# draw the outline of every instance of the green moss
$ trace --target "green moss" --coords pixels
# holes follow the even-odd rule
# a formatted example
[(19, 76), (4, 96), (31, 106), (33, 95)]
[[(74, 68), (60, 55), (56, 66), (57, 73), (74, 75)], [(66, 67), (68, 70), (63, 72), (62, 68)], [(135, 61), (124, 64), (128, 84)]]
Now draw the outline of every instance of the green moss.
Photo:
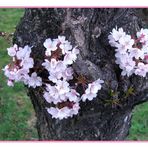
[(131, 126), (130, 133), (127, 139), (130, 140), (148, 140), (148, 103), (144, 103), (136, 107), (133, 111), (133, 117)]

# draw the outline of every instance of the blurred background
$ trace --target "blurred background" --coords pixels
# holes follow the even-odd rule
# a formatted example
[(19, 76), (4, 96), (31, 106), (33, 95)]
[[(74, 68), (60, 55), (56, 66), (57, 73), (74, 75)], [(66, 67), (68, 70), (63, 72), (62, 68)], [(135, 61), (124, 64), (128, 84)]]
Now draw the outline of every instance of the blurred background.
[[(0, 11), (0, 32), (6, 32), (6, 34), (5, 38), (1, 37), (0, 38), (0, 140), (38, 140), (38, 137), (35, 125), (36, 120), (35, 115), (32, 104), (27, 95), (25, 87), (21, 83), (17, 83), (14, 87), (8, 87), (6, 83), (6, 78), (3, 73), (2, 69), (5, 65), (9, 63), (10, 60), (7, 54), (7, 50), (6, 49), (11, 46), (11, 40), (16, 26), (19, 22), (24, 13), (24, 9), (7, 9), (1, 8)], [(129, 135), (126, 140), (148, 140), (148, 102), (137, 106), (133, 111), (133, 117)], [(146, 8), (143, 12), (148, 14), (148, 10)], [(146, 19), (147, 17), (143, 18)]]

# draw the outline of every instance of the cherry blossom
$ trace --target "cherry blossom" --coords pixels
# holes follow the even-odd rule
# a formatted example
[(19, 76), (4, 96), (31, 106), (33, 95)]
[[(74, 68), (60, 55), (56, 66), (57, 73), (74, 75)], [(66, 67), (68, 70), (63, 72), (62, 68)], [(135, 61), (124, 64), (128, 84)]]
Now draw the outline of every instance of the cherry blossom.
[(31, 50), (31, 47), (29, 47), (28, 45), (23, 48), (19, 47), (19, 49), (16, 54), (17, 59), (20, 59), (18, 60), (28, 58), (30, 57)]
[(56, 107), (57, 108), (53, 107), (51, 107), (47, 109), (47, 112), (52, 115), (52, 118), (60, 119), (60, 120), (65, 118), (65, 119), (69, 117), (70, 114), (71, 116), (70, 111), (71, 111), (68, 107), (64, 107), (60, 109)]
[(102, 86), (101, 87), (101, 83), (104, 83), (104, 81), (99, 79), (97, 80), (92, 83), (88, 84), (88, 88), (85, 90), (85, 94), (83, 94), (81, 98), (82, 98), (82, 101), (86, 101), (87, 98), (89, 101), (90, 101), (94, 99), (97, 95), (98, 90), (100, 90)]
[(122, 70), (121, 75), (123, 76), (127, 75), (128, 77), (134, 74), (144, 77), (146, 76), (148, 63), (147, 61), (148, 49), (148, 29), (143, 29), (143, 28), (138, 32), (137, 33), (137, 38), (133, 39), (132, 38), (131, 36), (126, 34), (123, 30), (122, 28), (117, 29), (113, 29), (111, 33), (108, 37), (110, 45), (117, 48), (114, 50), (116, 51), (115, 55), (116, 59), (115, 63), (120, 65), (119, 66)]
[(40, 77), (37, 76), (36, 72), (29, 74), (30, 72), (30, 68), (33, 68), (34, 64), (34, 61), (32, 57), (30, 57), (31, 51), (31, 46), (30, 48), (27, 44), (24, 48), (20, 47), (18, 47), (15, 43), (14, 46), (7, 49), (8, 51), (8, 55), (12, 56), (12, 63), (9, 64), (5, 66), (3, 70), (4, 70), (4, 74), (8, 77), (8, 83), (7, 81), (8, 86), (14, 86), (14, 82), (24, 82), (24, 84), (34, 88), (37, 86), (41, 86), (42, 85), (42, 81)]
[(75, 62), (77, 58), (77, 54), (79, 53), (77, 49), (73, 49), (72, 51), (67, 52), (67, 53), (64, 58), (64, 62), (66, 65), (70, 65), (74, 63), (72, 62)]
[(46, 49), (45, 55), (48, 56), (50, 56), (52, 51), (55, 51), (57, 48), (58, 41), (56, 39), (53, 43), (52, 40), (49, 38), (48, 40), (47, 38), (43, 44)]
[(148, 64), (145, 64), (141, 62), (139, 63), (138, 64), (136, 71), (135, 69), (135, 74), (138, 75), (143, 76), (141, 77), (145, 77), (147, 72), (148, 72)]
[(123, 28), (119, 28), (117, 31), (117, 27), (116, 29), (113, 29), (111, 34), (112, 34), (114, 40), (117, 41), (118, 41), (126, 35), (124, 31), (123, 32)]
[(131, 47), (129, 56), (133, 58), (133, 57), (137, 59), (138, 61), (139, 58), (143, 60), (144, 58), (144, 51), (137, 48), (132, 48)]
[(67, 96), (69, 100), (75, 102), (76, 102), (80, 101), (80, 97), (79, 99), (80, 94), (74, 89), (72, 89), (67, 93), (66, 94), (66, 98)]
[(73, 72), (74, 74), (72, 67), (69, 67), (65, 69), (62, 74), (64, 80), (72, 80), (73, 78)]
[(28, 86), (31, 87), (35, 88), (35, 87), (43, 85), (42, 84), (42, 79), (39, 77), (38, 77), (36, 72), (33, 72), (31, 75), (31, 77), (29, 77), (28, 82)]
[(66, 118), (74, 116), (72, 115), (77, 115), (80, 108), (79, 103), (75, 103), (72, 108), (70, 108), (66, 106), (62, 108), (54, 107), (47, 108), (47, 112), (52, 115), (52, 118), (63, 120), (61, 119), (66, 119)]
[(15, 43), (14, 46), (9, 48), (7, 48), (8, 54), (9, 56), (14, 57), (16, 55), (18, 48), (18, 47)]
[(14, 82), (12, 80), (8, 80), (7, 83), (8, 86), (14, 86)]
[(55, 86), (58, 91), (59, 94), (62, 95), (60, 94), (64, 94), (68, 92), (69, 92), (69, 83), (67, 81), (63, 81), (59, 80), (58, 82), (57, 80), (56, 86)]
[(131, 49), (134, 44), (134, 40), (130, 38), (132, 37), (129, 35), (125, 35), (119, 39), (119, 44), (120, 44), (126, 49)]
[(50, 68), (50, 61), (46, 59), (44, 60), (46, 61), (42, 63), (42, 65), (45, 69), (49, 70)]
[(148, 42), (148, 29), (146, 29), (140, 28), (142, 29), (138, 32), (137, 33), (138, 40), (142, 43)]
[[(12, 57), (12, 63), (5, 66), (3, 70), (4, 70), (4, 74), (8, 77), (7, 86), (14, 86), (14, 82), (22, 82), (29, 87), (35, 88), (41, 86), (44, 88), (43, 95), (44, 100), (45, 98), (46, 103), (50, 103), (51, 108), (47, 108), (47, 112), (51, 115), (51, 117), (59, 120), (66, 119), (75, 115), (77, 115), (80, 109), (80, 101), (92, 100), (96, 97), (99, 90), (101, 90), (103, 80), (98, 79), (92, 83), (86, 84), (87, 89), (82, 90), (77, 87), (81, 87), (77, 83), (77, 75), (73, 69), (72, 65), (77, 59), (78, 55), (80, 51), (77, 47), (72, 47), (71, 43), (67, 40), (65, 36), (59, 36), (55, 39), (49, 39), (51, 38), (46, 39), (42, 46), (46, 48), (45, 51), (45, 58), (43, 63), (41, 63), (41, 69), (35, 67), (34, 60), (31, 56), (31, 48), (27, 44), (24, 48), (16, 46), (16, 44), (12, 47), (8, 48), (8, 55)], [(38, 73), (38, 69), (45, 71), (49, 74), (45, 77), (40, 77)], [(115, 37), (119, 39), (123, 31), (120, 28), (120, 33)]]
[(33, 68), (34, 62), (34, 60), (32, 58), (28, 57), (26, 58), (25, 58), (21, 61), (20, 66), (21, 66), (25, 69)]
[[(58, 38), (56, 39), (50, 40), (52, 39), (46, 39), (44, 43), (44, 47), (46, 48), (45, 54), (47, 57), (43, 63), (42, 64), (43, 67), (47, 70), (49, 74), (48, 79), (53, 83), (52, 86), (50, 84), (46, 84), (46, 89), (44, 92), (43, 96), (48, 103), (52, 103), (56, 106), (55, 107), (51, 107), (47, 109), (47, 112), (53, 117), (51, 118), (62, 119), (67, 118), (77, 114), (80, 108), (79, 103), (81, 101), (86, 101), (86, 99), (91, 100), (97, 96), (98, 89), (99, 90), (100, 90), (102, 86), (100, 85), (105, 81), (103, 81), (99, 79), (95, 81), (91, 84), (88, 84), (88, 89), (86, 89), (84, 94), (80, 95), (80, 93), (73, 87), (77, 87), (77, 85), (75, 86), (70, 86), (69, 80), (73, 80), (74, 78), (73, 73), (74, 75), (74, 71), (71, 65), (77, 60), (77, 57), (79, 53), (79, 48), (78, 50), (75, 46), (73, 49), (71, 43), (67, 41), (65, 36), (58, 36)], [(57, 59), (60, 57), (56, 56), (60, 51), (63, 57), (64, 58)], [(57, 107), (59, 103), (65, 105), (61, 107)], [(54, 43), (54, 50), (52, 49), (53, 45)]]

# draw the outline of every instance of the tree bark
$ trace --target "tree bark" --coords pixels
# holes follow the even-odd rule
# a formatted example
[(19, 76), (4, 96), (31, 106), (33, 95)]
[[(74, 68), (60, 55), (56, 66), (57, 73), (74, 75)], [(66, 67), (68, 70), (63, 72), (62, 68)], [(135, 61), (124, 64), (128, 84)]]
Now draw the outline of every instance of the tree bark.
[[(93, 80), (100, 78), (105, 81), (103, 88), (99, 92), (97, 98), (92, 101), (82, 102), (80, 104), (81, 108), (78, 115), (68, 119), (60, 120), (52, 119), (45, 109), (48, 105), (43, 97), (43, 92), (41, 87), (35, 89), (31, 88), (28, 88), (28, 92), (36, 113), (37, 121), (37, 128), (40, 140), (123, 140), (127, 136), (131, 121), (132, 114), (131, 113), (134, 106), (148, 100), (148, 77), (142, 78), (138, 76), (124, 77), (121, 76), (121, 71), (115, 63), (115, 50), (109, 45), (108, 36), (114, 27), (122, 27), (128, 34), (135, 34), (141, 27), (145, 27), (145, 25), (139, 17), (139, 10), (135, 9), (57, 9), (26, 9), (23, 17), (17, 27), (14, 37), (14, 43), (16, 43), (20, 46), (28, 45), (33, 46), (32, 51), (32, 55), (35, 60), (35, 64), (39, 65), (43, 62), (45, 50), (42, 43), (48, 38), (57, 38), (58, 35), (65, 35), (67, 39), (71, 42), (73, 46), (78, 46), (80, 50), (80, 54), (76, 62), (73, 67), (76, 72), (80, 74), (84, 74), (88, 76)], [(128, 93), (131, 88), (133, 89), (133, 94)], [(46, 77), (46, 73), (41, 73), (42, 77)], [(112, 91), (114, 95), (109, 94)]]

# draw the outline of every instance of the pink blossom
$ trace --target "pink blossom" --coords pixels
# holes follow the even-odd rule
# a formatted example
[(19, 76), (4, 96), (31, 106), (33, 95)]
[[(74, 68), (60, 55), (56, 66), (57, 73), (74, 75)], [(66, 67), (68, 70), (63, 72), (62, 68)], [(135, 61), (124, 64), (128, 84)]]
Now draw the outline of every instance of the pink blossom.
[(117, 27), (116, 29), (113, 29), (111, 33), (113, 38), (114, 38), (115, 41), (119, 41), (121, 38), (125, 36), (125, 33), (122, 28), (119, 28), (117, 31)]
[(58, 80), (56, 84), (56, 89), (57, 89), (59, 94), (62, 95), (60, 94), (64, 94), (68, 92), (69, 92), (70, 88), (69, 90), (69, 83), (66, 81), (64, 81)]
[(8, 86), (14, 86), (14, 84), (13, 80), (8, 80), (7, 83)]
[(43, 85), (42, 84), (42, 80), (39, 76), (38, 77), (36, 72), (35, 72), (31, 74), (31, 76), (28, 81), (28, 86), (31, 87), (35, 88), (35, 87)]
[(23, 48), (19, 47), (19, 51), (18, 49), (16, 56), (17, 56), (17, 59), (22, 59), (29, 58), (30, 57), (31, 49), (28, 45)]
[(139, 62), (136, 70), (135, 69), (135, 74), (140, 76), (145, 77), (148, 71), (148, 64), (144, 64), (140, 62), (140, 64)]
[(51, 56), (51, 52), (56, 50), (57, 48), (58, 41), (56, 40), (53, 41), (49, 38), (48, 40), (47, 38), (43, 44), (46, 49), (45, 54), (47, 56)]
[(88, 88), (85, 90), (85, 94), (83, 94), (81, 98), (83, 100), (81, 101), (86, 101), (87, 98), (89, 101), (90, 101), (94, 99), (97, 95), (98, 90), (100, 90), (102, 86), (101, 85), (103, 82), (104, 84), (104, 81), (99, 79), (97, 80), (92, 83), (88, 84)]
[(9, 56), (14, 57), (16, 55), (18, 48), (18, 47), (15, 43), (14, 46), (9, 48), (7, 48), (8, 54)]
[(81, 99), (79, 98), (80, 94), (74, 89), (71, 89), (70, 92), (69, 91), (66, 95), (67, 98), (68, 96), (69, 101), (72, 101), (77, 102)]

